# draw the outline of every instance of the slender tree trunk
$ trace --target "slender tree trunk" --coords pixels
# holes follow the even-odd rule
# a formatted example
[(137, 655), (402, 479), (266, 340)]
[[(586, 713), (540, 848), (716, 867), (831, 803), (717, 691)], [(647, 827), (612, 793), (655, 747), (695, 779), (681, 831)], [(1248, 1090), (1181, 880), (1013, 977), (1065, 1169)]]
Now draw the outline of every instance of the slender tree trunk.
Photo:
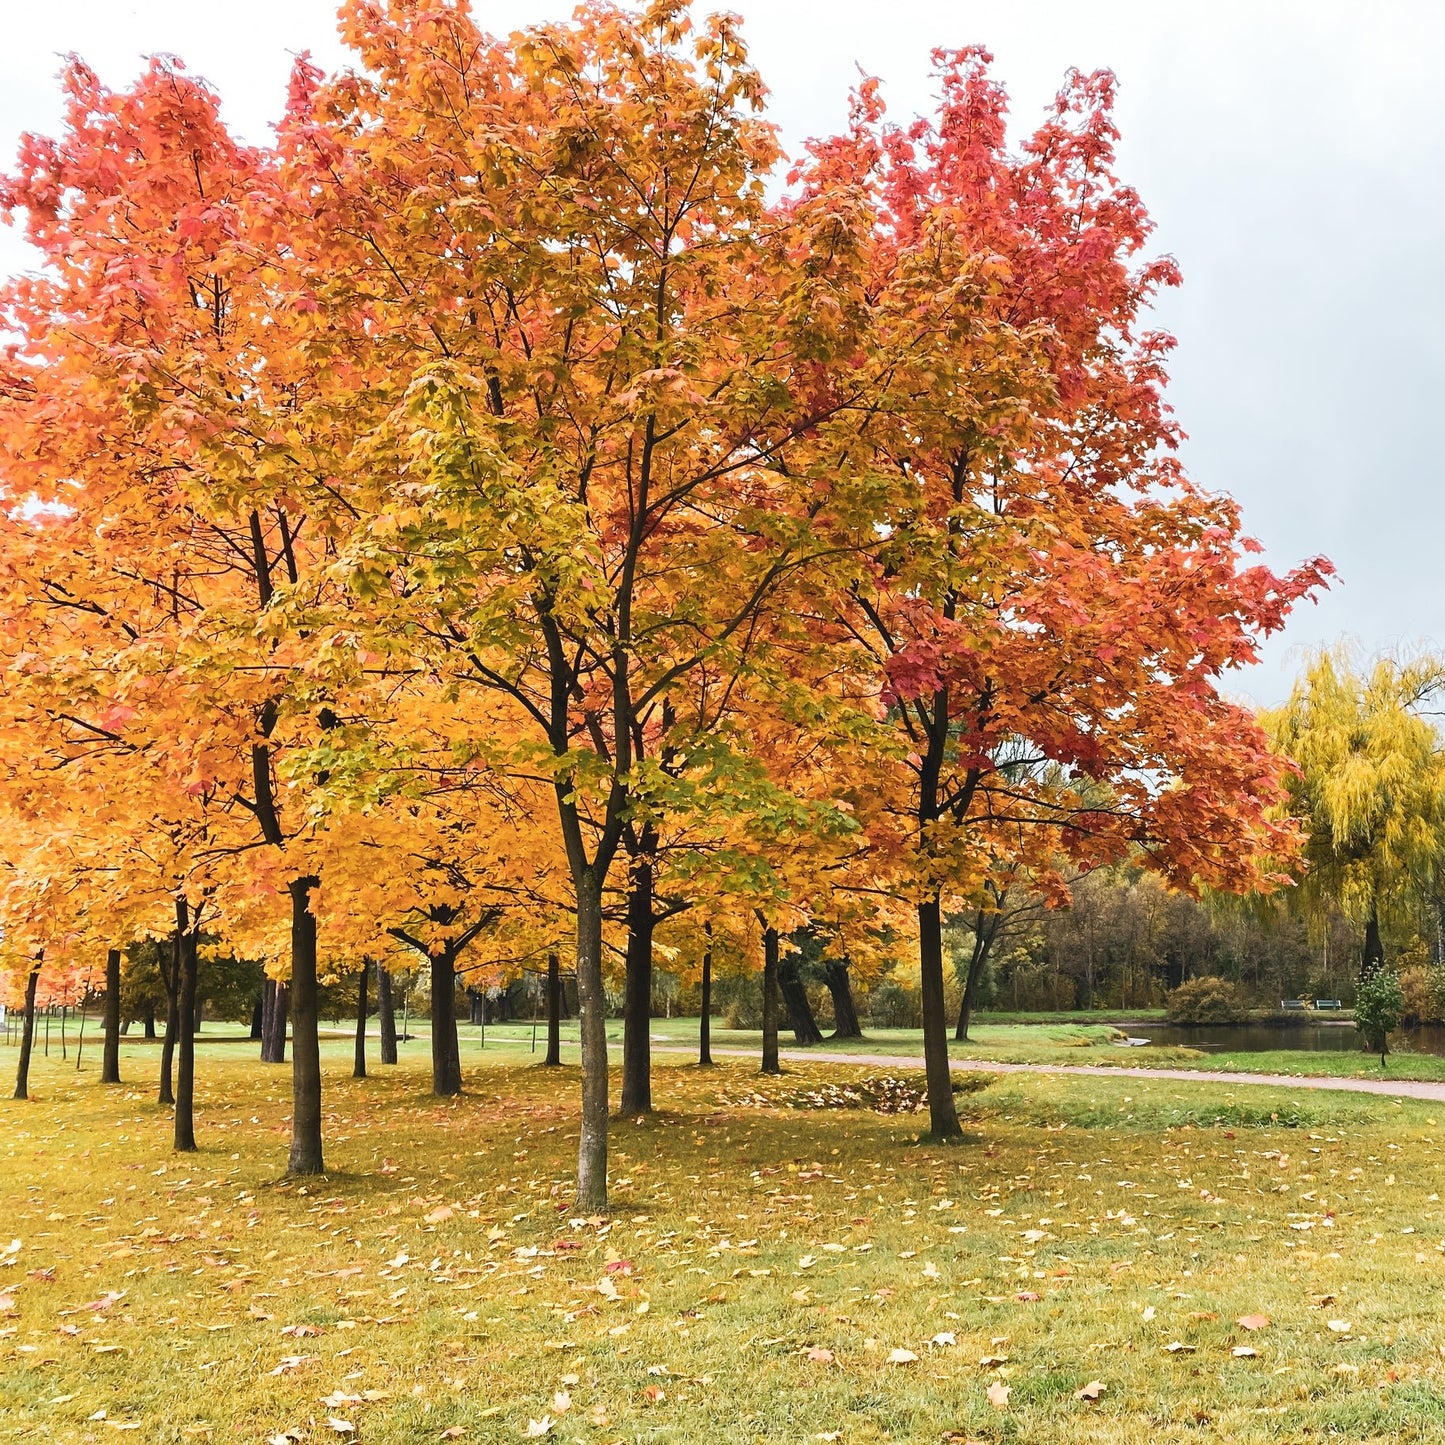
[(378, 965), (377, 976), (378, 1015), (380, 1042), (379, 1052), (382, 1065), (395, 1065), (398, 1061), (397, 1038), (393, 996), (393, 983), (390, 971)]
[(196, 1150), (193, 1109), (194, 1091), (194, 1030), (189, 1026), (194, 1017), (198, 964), (196, 935), (189, 925), (187, 904), (178, 898), (176, 907), (178, 951), (177, 1018), (188, 1025), (178, 1030), (177, 1047), (176, 1089), (173, 1146), (177, 1151), (188, 1152)]
[(577, 906), (576, 966), (582, 1071), (582, 1110), (578, 1163), (578, 1208), (601, 1213), (607, 1208), (608, 1106), (608, 1066), (604, 988), (602, 968), (602, 927), (601, 882), (590, 867), (575, 875)]
[(431, 1052), (434, 1095), (446, 1097), (460, 1093), (461, 1085), (455, 997), (455, 954), (448, 944), (440, 952), (430, 955), (430, 977), (432, 1018), (431, 1035)]
[(101, 1082), (107, 1084), (117, 1084), (121, 1083), (119, 1069), (121, 954), (120, 949), (111, 949), (107, 951), (106, 966), (106, 995), (105, 999), (103, 1057)]
[(781, 1073), (778, 1042), (778, 1005), (777, 980), (779, 957), (779, 939), (776, 929), (769, 927), (764, 930), (764, 964), (762, 980), (762, 1046), (761, 1073), (777, 1075)]
[(560, 1029), (561, 995), (560, 961), (558, 955), (554, 952), (549, 954), (546, 985), (547, 1043), (544, 1066), (560, 1066)]
[(945, 1012), (940, 899), (935, 895), (918, 904), (924, 1053), (930, 1120), (929, 1137), (937, 1142), (961, 1139), (962, 1133), (953, 1099)]
[(314, 875), (293, 880), (288, 886), (292, 902), (292, 973), (289, 991), (291, 999), (293, 1072), (293, 1135), (288, 1162), (288, 1172), (299, 1175), (323, 1174), (321, 1091), (318, 1024), (316, 920), (310, 908), (310, 893), (320, 882)]
[(264, 1039), (264, 1024), (265, 1020), (264, 997), (264, 985), (263, 993), (258, 995), (252, 1011), (250, 1030), (250, 1037), (252, 1041), (259, 1042)]
[(851, 988), (850, 970), (847, 962), (835, 959), (825, 962), (825, 979), (833, 1001), (835, 1022), (834, 1039), (862, 1038), (863, 1034)]
[(28, 1100), (28, 1077), (33, 1045), (36, 1010), (36, 997), (40, 967), (38, 962), (28, 974), (26, 982), (16, 1087), (13, 1097), (17, 1100)]
[(981, 913), (975, 922), (974, 942), (955, 1032), (956, 1041), (968, 1041), (971, 1018), (977, 988), (993, 939), (993, 932), (988, 932)]
[(640, 858), (632, 868), (627, 904), (627, 924), (622, 1087), (620, 1113), (629, 1117), (649, 1113), (652, 1108), (650, 1081), (650, 1026), (652, 991), (653, 879), (651, 864)]
[(712, 1002), (712, 952), (710, 923), (704, 923), (705, 943), (701, 969), (701, 1006), (699, 1028), (699, 1066), (711, 1067), (713, 1063), (710, 1050), (710, 1025)]
[(158, 1101), (162, 1105), (175, 1105), (173, 1085), (173, 1061), (177, 1038), (180, 1032), (180, 1018), (178, 993), (182, 946), (179, 932), (172, 940), (173, 961), (169, 972), (162, 966), (161, 971), (167, 994), (167, 1012), (165, 1032), (162, 1044)]
[(359, 974), (356, 1025), (354, 1049), (353, 1077), (359, 1079), (366, 1078), (366, 1024), (368, 1012), (368, 980), (369, 960), (363, 959), (362, 966)]
[(154, 1010), (148, 1007), (143, 1014), (143, 1039), (152, 1040), (156, 1038), (156, 1022)]

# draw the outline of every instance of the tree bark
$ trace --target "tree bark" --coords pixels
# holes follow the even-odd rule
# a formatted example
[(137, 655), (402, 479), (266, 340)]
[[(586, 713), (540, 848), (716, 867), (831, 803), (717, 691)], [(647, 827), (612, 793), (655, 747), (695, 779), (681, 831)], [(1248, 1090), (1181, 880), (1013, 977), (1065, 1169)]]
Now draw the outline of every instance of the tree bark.
[(194, 1093), (194, 1030), (190, 1025), (194, 1019), (198, 965), (196, 935), (190, 925), (188, 907), (183, 899), (176, 899), (178, 969), (176, 1017), (187, 1025), (178, 1030), (173, 1148), (186, 1153), (196, 1150), (193, 1107)]
[(250, 1029), (250, 1037), (253, 1042), (261, 1042), (264, 1038), (265, 1009), (264, 1004), (264, 984), (263, 991), (259, 994), (253, 1007)]
[(929, 1137), (937, 1142), (961, 1139), (962, 1133), (953, 1099), (945, 1012), (940, 899), (935, 895), (921, 901), (918, 906), (924, 1053), (930, 1121)]
[(27, 975), (16, 1086), (13, 1097), (17, 1100), (29, 1099), (28, 1086), (28, 1077), (33, 1045), (36, 1010), (36, 997), (40, 967), (38, 962)]
[(608, 1064), (602, 954), (601, 881), (590, 866), (574, 873), (577, 903), (576, 965), (582, 1072), (582, 1110), (578, 1162), (578, 1207), (589, 1211), (602, 1212), (607, 1207), (608, 1109)]
[(1377, 913), (1373, 908), (1366, 923), (1359, 978), (1364, 981), (1374, 976), (1383, 967), (1385, 955), (1381, 938)]
[(107, 951), (106, 966), (106, 995), (105, 999), (103, 1057), (101, 1082), (107, 1084), (117, 1084), (121, 1083), (119, 1069), (119, 1045), (121, 1022), (120, 985), (121, 953), (119, 949), (111, 949)]
[(823, 1037), (815, 1019), (799, 970), (796, 955), (790, 955), (780, 962), (778, 969), (778, 983), (791, 1028), (799, 1045), (808, 1046), (822, 1042)]
[(649, 1113), (652, 1109), (650, 1081), (650, 1028), (652, 993), (653, 879), (651, 864), (644, 858), (635, 862), (632, 869), (627, 904), (627, 924), (622, 1087), (620, 1113), (628, 1117)]
[(560, 962), (557, 953), (549, 953), (546, 985), (547, 1043), (544, 1066), (560, 1066), (560, 1031), (561, 993)]
[(978, 984), (998, 930), (996, 922), (990, 926), (981, 910), (975, 918), (974, 942), (954, 1037), (956, 1041), (964, 1042), (968, 1040), (974, 1001)]
[(269, 999), (263, 1024), (262, 1061), (279, 1064), (285, 1063), (289, 993), (287, 985), (268, 978), (264, 986), (267, 990)]
[(153, 1009), (147, 1008), (143, 1016), (143, 1039), (152, 1040), (156, 1038), (156, 1021)]
[(363, 959), (359, 976), (353, 1071), (353, 1078), (362, 1079), (366, 1078), (366, 1024), (368, 1012), (368, 978), (369, 960)]
[(769, 927), (764, 930), (764, 965), (762, 979), (762, 1055), (760, 1073), (777, 1075), (781, 1073), (778, 1042), (778, 1010), (777, 979), (779, 955), (779, 939), (776, 929)]
[(173, 1084), (173, 1061), (176, 1041), (180, 1031), (180, 1020), (178, 992), (182, 945), (179, 932), (171, 940), (172, 964), (169, 972), (162, 963), (160, 970), (167, 994), (167, 1015), (161, 1055), (158, 1103), (162, 1105), (174, 1105), (175, 1099)]
[(863, 1034), (851, 988), (850, 970), (847, 961), (829, 960), (825, 964), (825, 980), (831, 995), (834, 1009), (835, 1027), (832, 1037), (836, 1039), (847, 1039), (862, 1038)]
[(430, 954), (431, 1023), (431, 1052), (434, 1094), (443, 1098), (461, 1093), (461, 1083), (455, 997), (455, 951), (449, 943), (436, 953)]
[(293, 880), (288, 886), (292, 902), (292, 972), (289, 990), (291, 998), (293, 1073), (293, 1133), (288, 1162), (288, 1173), (299, 1175), (323, 1174), (321, 1092), (318, 1023), (316, 919), (310, 908), (310, 894), (320, 881), (312, 875)]
[(389, 970), (378, 966), (377, 975), (378, 1016), (380, 1041), (379, 1053), (382, 1065), (394, 1065), (398, 1062), (397, 1037), (394, 1009), (392, 976)]
[(706, 922), (704, 929), (706, 939), (701, 968), (701, 1004), (699, 1028), (699, 1066), (710, 1067), (713, 1063), (710, 1050), (710, 1033), (712, 974), (711, 924)]

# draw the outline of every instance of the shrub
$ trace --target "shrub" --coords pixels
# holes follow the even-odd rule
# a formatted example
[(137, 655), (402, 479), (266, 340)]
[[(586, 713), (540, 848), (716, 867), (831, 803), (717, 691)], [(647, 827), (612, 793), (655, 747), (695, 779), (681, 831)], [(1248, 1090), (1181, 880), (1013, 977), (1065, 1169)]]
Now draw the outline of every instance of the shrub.
[(1388, 1048), (1388, 1034), (1399, 1026), (1404, 1009), (1404, 998), (1399, 977), (1391, 970), (1382, 967), (1358, 984), (1354, 1011), (1356, 1028), (1371, 1052), (1378, 1053), (1383, 1068)]
[(1412, 1024), (1440, 1022), (1442, 1016), (1442, 1004), (1445, 1000), (1445, 981), (1439, 968), (1416, 964), (1399, 969), (1398, 976), (1402, 997), (1402, 1016), (1404, 1021)]
[(1187, 981), (1168, 995), (1166, 1001), (1166, 1015), (1169, 1022), (1181, 1024), (1226, 1024), (1240, 1022), (1246, 1017), (1246, 1010), (1233, 983), (1216, 977), (1203, 977)]

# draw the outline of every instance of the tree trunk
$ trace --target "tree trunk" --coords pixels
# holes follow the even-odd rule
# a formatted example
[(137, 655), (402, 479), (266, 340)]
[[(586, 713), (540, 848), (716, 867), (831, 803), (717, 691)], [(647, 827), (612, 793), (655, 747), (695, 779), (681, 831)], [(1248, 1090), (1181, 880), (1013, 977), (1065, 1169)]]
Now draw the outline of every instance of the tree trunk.
[(264, 998), (264, 984), (263, 993), (259, 994), (253, 1007), (250, 1029), (250, 1037), (252, 1041), (259, 1042), (264, 1039), (264, 1023), (265, 1019)]
[(28, 974), (26, 982), (17, 1079), (14, 1095), (15, 1100), (28, 1100), (28, 1077), (33, 1045), (36, 1010), (36, 995), (40, 968), (38, 962)]
[(377, 975), (378, 1015), (380, 1042), (380, 1060), (383, 1065), (394, 1065), (398, 1062), (397, 1037), (394, 1009), (392, 977), (389, 970), (378, 966)]
[(632, 868), (627, 904), (627, 924), (622, 1087), (620, 1113), (629, 1117), (651, 1112), (652, 1106), (650, 1083), (650, 1025), (652, 993), (653, 878), (651, 864), (644, 859), (636, 862)]
[(354, 1050), (353, 1077), (359, 1079), (366, 1078), (366, 1024), (368, 1012), (368, 978), (369, 960), (364, 959), (359, 975), (357, 1011)]
[(431, 1019), (431, 1052), (434, 1095), (446, 1097), (461, 1093), (461, 1084), (455, 998), (455, 954), (451, 945), (445, 945), (440, 952), (430, 955)]
[(849, 966), (846, 961), (828, 960), (825, 964), (825, 980), (832, 998), (835, 1018), (835, 1029), (832, 1037), (836, 1039), (847, 1039), (862, 1038), (863, 1034), (852, 992)]
[[(193, 1109), (194, 1089), (194, 1030), (188, 1026), (179, 1029), (176, 1042), (178, 1047), (173, 1147), (178, 1151), (189, 1152), (196, 1150)], [(178, 899), (176, 905), (178, 953), (177, 1018), (189, 1025), (194, 1018), (198, 964), (196, 935), (189, 925), (186, 901)]]
[(578, 1163), (578, 1208), (591, 1212), (603, 1212), (607, 1205), (608, 1065), (602, 955), (601, 882), (589, 867), (574, 875), (577, 901), (576, 965), (582, 1073), (582, 1110)]
[(962, 1133), (953, 1099), (945, 1013), (940, 900), (935, 895), (920, 902), (918, 907), (924, 1055), (930, 1120), (929, 1137), (936, 1142), (962, 1139)]
[(156, 1021), (153, 1009), (147, 1008), (143, 1016), (143, 1039), (152, 1040), (156, 1038)]
[(800, 976), (796, 955), (790, 955), (779, 963), (778, 981), (791, 1028), (799, 1045), (808, 1046), (822, 1042), (822, 1035), (814, 1017), (805, 987)]
[(713, 1063), (710, 1050), (710, 1034), (712, 971), (711, 923), (703, 925), (706, 941), (702, 960), (701, 981), (701, 1005), (699, 1029), (699, 1066), (711, 1067)]
[(557, 953), (549, 953), (546, 985), (547, 1043), (544, 1066), (560, 1066), (560, 1029), (561, 995), (560, 963)]
[(779, 941), (776, 929), (769, 927), (764, 930), (764, 965), (762, 979), (762, 1053), (760, 1073), (777, 1075), (781, 1073), (778, 1044), (778, 1010), (777, 979), (779, 955)]
[(1372, 909), (1366, 924), (1359, 977), (1362, 982), (1374, 976), (1384, 964), (1384, 953), (1376, 910)]
[(120, 986), (121, 954), (120, 949), (111, 949), (107, 951), (106, 966), (106, 995), (105, 1000), (103, 1057), (101, 1082), (107, 1084), (117, 1084), (121, 1083), (119, 1069), (119, 1044), (121, 1024)]
[(956, 1041), (967, 1042), (976, 991), (997, 930), (989, 927), (984, 920), (984, 916), (981, 912), (975, 919), (974, 942), (954, 1037)]
[(314, 875), (293, 880), (287, 887), (292, 899), (292, 972), (289, 990), (291, 998), (293, 1070), (293, 1135), (288, 1162), (288, 1173), (300, 1175), (323, 1174), (321, 1092), (318, 1023), (316, 919), (310, 908), (310, 893), (320, 882)]
[(268, 978), (265, 985), (269, 998), (263, 1023), (262, 1062), (281, 1064), (285, 1062), (289, 991), (287, 985)]
[(158, 1103), (162, 1105), (175, 1105), (173, 1085), (173, 1060), (177, 1038), (180, 1032), (180, 1019), (178, 990), (182, 947), (181, 938), (178, 932), (172, 940), (172, 965), (169, 973), (163, 964), (160, 970), (167, 993), (167, 1014), (161, 1056)]

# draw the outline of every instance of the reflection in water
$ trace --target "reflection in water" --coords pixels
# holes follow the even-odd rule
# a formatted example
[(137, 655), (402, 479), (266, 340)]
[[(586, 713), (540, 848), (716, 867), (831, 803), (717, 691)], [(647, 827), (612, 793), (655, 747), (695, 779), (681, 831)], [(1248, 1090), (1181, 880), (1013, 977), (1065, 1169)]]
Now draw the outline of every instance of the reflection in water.
[[(1361, 1049), (1361, 1040), (1351, 1021), (1311, 1022), (1273, 1027), (1252, 1024), (1234, 1025), (1177, 1025), (1137, 1022), (1118, 1026), (1132, 1036), (1148, 1039), (1155, 1046), (1188, 1046), (1212, 1052), (1261, 1052), (1281, 1050), (1348, 1051)], [(1427, 1025), (1403, 1032), (1397, 1046), (1410, 1052), (1445, 1056), (1445, 1025)]]

